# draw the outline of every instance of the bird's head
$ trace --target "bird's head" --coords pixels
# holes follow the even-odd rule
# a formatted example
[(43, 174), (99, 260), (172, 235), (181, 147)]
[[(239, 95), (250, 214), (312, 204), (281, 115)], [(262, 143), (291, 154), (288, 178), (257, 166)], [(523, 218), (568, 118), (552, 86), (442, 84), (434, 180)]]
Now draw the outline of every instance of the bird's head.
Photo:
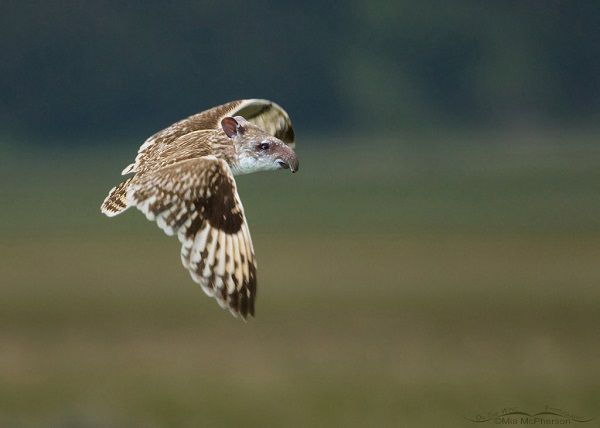
[(255, 125), (249, 122), (239, 115), (234, 117), (225, 117), (221, 122), (221, 126), (227, 137), (231, 139), (235, 148), (235, 159), (232, 169), (235, 175), (264, 171), (282, 169), (290, 169), (293, 173), (298, 171), (299, 165), (298, 159), (295, 153), (289, 146), (279, 139), (270, 135)]

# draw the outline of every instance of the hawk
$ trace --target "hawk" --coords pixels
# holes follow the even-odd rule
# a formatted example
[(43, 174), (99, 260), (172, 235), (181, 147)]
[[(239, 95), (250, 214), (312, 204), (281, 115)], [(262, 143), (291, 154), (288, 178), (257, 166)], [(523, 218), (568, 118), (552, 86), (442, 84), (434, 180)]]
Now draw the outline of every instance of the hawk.
[(133, 174), (111, 190), (101, 206), (101, 212), (112, 218), (130, 207), (136, 207), (168, 235), (176, 235), (181, 243), (181, 260), (195, 282), (199, 284), (206, 294), (215, 298), (221, 307), (229, 309), (234, 316), (254, 316), (257, 280), (255, 255), (242, 204), (237, 191), (234, 176), (260, 171), (287, 169), (297, 172), (299, 164), (294, 148), (294, 132), (288, 114), (275, 102), (259, 99), (235, 100), (184, 119), (151, 136), (142, 144), (134, 161), (122, 171), (122, 175)]

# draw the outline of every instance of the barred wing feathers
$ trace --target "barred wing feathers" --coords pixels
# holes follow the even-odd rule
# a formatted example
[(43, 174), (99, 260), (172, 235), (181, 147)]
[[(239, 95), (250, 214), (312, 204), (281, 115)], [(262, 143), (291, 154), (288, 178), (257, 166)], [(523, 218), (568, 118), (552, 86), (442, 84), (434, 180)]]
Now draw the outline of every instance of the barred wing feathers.
[(240, 314), (245, 319), (248, 314), (253, 315), (256, 295), (256, 263), (252, 244), (243, 209), (230, 168), (227, 163), (212, 156), (185, 160), (146, 174), (136, 175), (129, 186), (127, 193), (127, 204), (135, 206), (169, 235), (176, 235), (182, 244), (181, 255), (182, 263), (189, 271), (194, 281), (200, 284), (203, 290), (223, 307), (228, 307), (234, 315)]

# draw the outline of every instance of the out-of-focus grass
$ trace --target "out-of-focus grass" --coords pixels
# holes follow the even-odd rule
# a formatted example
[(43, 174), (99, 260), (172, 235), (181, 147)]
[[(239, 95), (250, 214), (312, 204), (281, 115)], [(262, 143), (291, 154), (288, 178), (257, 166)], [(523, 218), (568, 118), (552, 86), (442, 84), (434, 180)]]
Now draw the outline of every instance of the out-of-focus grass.
[(600, 415), (600, 191), (600, 152), (590, 135), (510, 137), (474, 135), (430, 140), (339, 140), (332, 145), (300, 144), (301, 173), (270, 173), (238, 178), (259, 261), (258, 318), (245, 323), (233, 319), (195, 286), (179, 263), (179, 245), (134, 211), (110, 220), (101, 216), (97, 207), (135, 151), (134, 143), (83, 150), (36, 150), (5, 145), (0, 172), (0, 190), (5, 209), (0, 212), (0, 266), (2, 293), (0, 308), (0, 426), (309, 426), (471, 426), (463, 417), (516, 405), (534, 413), (547, 404), (590, 417)]

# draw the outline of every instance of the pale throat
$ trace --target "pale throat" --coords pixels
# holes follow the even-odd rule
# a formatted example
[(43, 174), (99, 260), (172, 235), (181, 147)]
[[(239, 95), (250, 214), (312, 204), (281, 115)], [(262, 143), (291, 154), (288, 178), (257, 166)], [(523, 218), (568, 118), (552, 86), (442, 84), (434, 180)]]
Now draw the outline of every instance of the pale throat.
[(242, 175), (260, 171), (264, 169), (260, 167), (262, 166), (259, 162), (257, 158), (251, 156), (245, 155), (247, 156), (238, 156), (230, 166), (233, 174), (236, 175)]

